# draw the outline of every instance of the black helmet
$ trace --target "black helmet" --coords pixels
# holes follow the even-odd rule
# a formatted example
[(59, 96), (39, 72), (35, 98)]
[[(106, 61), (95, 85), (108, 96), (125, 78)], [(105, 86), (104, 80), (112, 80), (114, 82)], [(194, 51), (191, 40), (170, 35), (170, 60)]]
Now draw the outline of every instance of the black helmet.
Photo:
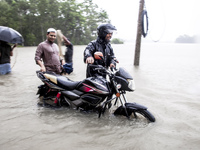
[(102, 38), (103, 40), (105, 38), (108, 33), (112, 33), (114, 30), (118, 30), (115, 28), (116, 27), (108, 23), (104, 23), (106, 24), (102, 24), (97, 27), (97, 31), (98, 37)]

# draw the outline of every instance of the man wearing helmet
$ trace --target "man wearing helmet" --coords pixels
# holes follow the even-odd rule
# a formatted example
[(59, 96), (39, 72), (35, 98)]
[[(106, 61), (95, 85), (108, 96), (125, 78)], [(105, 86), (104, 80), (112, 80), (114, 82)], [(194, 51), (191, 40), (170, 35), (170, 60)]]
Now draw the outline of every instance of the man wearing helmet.
[[(112, 46), (111, 48), (110, 40), (112, 37), (113, 31), (116, 30), (115, 26), (112, 25), (108, 23), (106, 24), (102, 24), (98, 26), (97, 31), (98, 36), (96, 40), (91, 41), (87, 46), (84, 52), (84, 62), (88, 64), (102, 65), (103, 66), (107, 68), (110, 67), (115, 67), (115, 60), (114, 62), (115, 57), (114, 54)], [(97, 52), (102, 52), (104, 60), (94, 60), (94, 53)], [(93, 76), (95, 73), (92, 69), (88, 68), (87, 69), (87, 77)]]

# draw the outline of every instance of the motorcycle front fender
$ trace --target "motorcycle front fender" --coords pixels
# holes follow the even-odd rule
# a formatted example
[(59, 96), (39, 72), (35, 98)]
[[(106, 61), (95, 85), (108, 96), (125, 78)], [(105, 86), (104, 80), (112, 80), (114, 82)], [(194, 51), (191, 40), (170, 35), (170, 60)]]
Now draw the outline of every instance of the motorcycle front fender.
[(145, 110), (148, 108), (144, 106), (136, 103), (125, 103), (125, 105), (127, 109), (138, 110)]
[(125, 107), (123, 106), (118, 107), (115, 111), (114, 114), (115, 115), (121, 115), (128, 116), (126, 115), (130, 116), (133, 111), (141, 110), (145, 110), (148, 108), (146, 107), (136, 103), (125, 103)]

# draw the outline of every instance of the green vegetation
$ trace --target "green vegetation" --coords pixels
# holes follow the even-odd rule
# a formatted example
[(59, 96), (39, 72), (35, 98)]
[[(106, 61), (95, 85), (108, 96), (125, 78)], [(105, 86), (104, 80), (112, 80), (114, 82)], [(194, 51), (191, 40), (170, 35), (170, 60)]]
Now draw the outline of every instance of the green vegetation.
[(123, 44), (125, 43), (121, 40), (117, 38), (113, 38), (111, 41), (112, 44)]
[(75, 45), (84, 45), (89, 43), (90, 41), (95, 39), (97, 37), (93, 33), (96, 29), (98, 25), (103, 22), (111, 22), (108, 18), (107, 12), (103, 10), (98, 8), (97, 4), (93, 4), (92, 0), (86, 0), (82, 3), (78, 3), (74, 0), (0, 0), (0, 11), (1, 9), (0, 24), (2, 26), (7, 26), (12, 28), (16, 30), (21, 33), (24, 38), (24, 46), (35, 46), (46, 39), (46, 30), (51, 27), (62, 31), (65, 36), (69, 38), (71, 42)]

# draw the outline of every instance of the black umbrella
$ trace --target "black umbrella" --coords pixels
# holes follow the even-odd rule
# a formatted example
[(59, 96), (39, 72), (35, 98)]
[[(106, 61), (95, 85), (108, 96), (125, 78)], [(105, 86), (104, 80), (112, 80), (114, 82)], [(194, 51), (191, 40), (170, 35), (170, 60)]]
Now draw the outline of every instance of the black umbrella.
[(3, 41), (10, 43), (23, 43), (24, 41), (24, 40), (21, 34), (17, 31), (11, 28), (3, 26), (0, 26), (0, 40)]

